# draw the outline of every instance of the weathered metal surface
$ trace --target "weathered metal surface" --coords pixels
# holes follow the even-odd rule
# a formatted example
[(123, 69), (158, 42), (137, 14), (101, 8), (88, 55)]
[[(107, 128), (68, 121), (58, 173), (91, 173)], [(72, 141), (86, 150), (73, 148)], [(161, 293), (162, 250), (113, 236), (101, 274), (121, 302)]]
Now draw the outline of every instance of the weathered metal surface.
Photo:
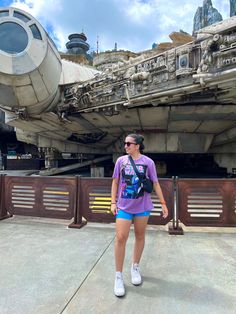
[[(77, 219), (81, 221), (81, 216), (85, 218), (88, 221), (110, 222), (114, 222), (115, 218), (110, 210), (111, 202), (111, 179), (109, 178), (98, 179), (94, 178), (80, 178), (79, 194), (78, 207), (78, 215), (82, 215)], [(169, 222), (172, 218), (172, 211), (174, 202), (173, 187), (173, 179), (160, 179), (160, 184), (162, 188), (165, 199), (170, 210), (169, 216), (165, 219), (162, 218), (162, 212), (161, 205), (159, 200), (153, 192), (152, 199), (154, 206), (149, 219), (149, 224), (165, 224)]]
[(177, 179), (178, 204), (178, 208), (181, 221), (186, 225), (207, 226), (236, 226), (236, 180), (232, 179), (225, 180), (223, 179)]
[[(4, 176), (0, 175), (0, 186), (1, 190), (0, 207), (0, 220), (9, 217), (8, 210), (11, 215), (14, 214), (41, 217), (70, 219), (74, 216), (74, 220), (70, 227), (80, 228), (85, 222), (114, 222), (115, 218), (110, 211), (111, 197), (110, 195), (112, 178), (89, 178), (75, 177), (71, 178), (59, 177), (28, 177)], [(212, 180), (200, 179), (178, 179), (176, 186), (177, 195), (176, 202), (177, 217), (186, 225), (211, 226), (236, 226), (236, 180), (230, 179), (224, 180), (216, 179)], [(163, 219), (161, 213), (161, 205), (157, 197), (153, 193), (152, 198), (154, 204), (154, 208), (149, 219), (149, 224), (161, 225), (165, 225), (173, 219), (174, 205), (174, 179), (160, 179), (160, 184), (169, 210), (169, 214), (167, 218)], [(176, 233), (177, 229), (173, 224), (172, 231)]]
[(76, 182), (75, 178), (45, 177), (27, 177), (5, 176), (5, 205), (11, 214), (31, 216), (54, 218), (70, 219), (73, 217), (75, 208), (76, 186)]
[(152, 199), (154, 206), (153, 210), (151, 212), (150, 217), (148, 223), (151, 224), (165, 225), (166, 224), (173, 218), (174, 198), (174, 183), (173, 179), (164, 179), (160, 178), (159, 181), (160, 185), (162, 189), (163, 195), (166, 202), (169, 210), (169, 214), (167, 218), (165, 220), (162, 216), (162, 206), (159, 199), (153, 191), (152, 195)]
[[(115, 218), (110, 211), (111, 199), (111, 178), (89, 178), (75, 177), (71, 178), (47, 177), (26, 177), (6, 176), (5, 181), (1, 181), (2, 184), (3, 194), (1, 206), (2, 210), (2, 216), (4, 213), (4, 209), (7, 208), (11, 214), (53, 218), (60, 218), (69, 219), (74, 216), (74, 222), (72, 226), (81, 226), (84, 217), (85, 221), (98, 222), (114, 222)], [(160, 183), (168, 206), (170, 210), (169, 218), (163, 219), (161, 205), (159, 200), (153, 193), (152, 198), (154, 206), (149, 219), (149, 224), (167, 224), (172, 218), (172, 210), (174, 201), (173, 188), (173, 180), (169, 179), (160, 179)]]
[[(21, 53), (10, 54), (0, 50), (0, 88), (1, 92), (0, 105), (7, 115), (7, 123), (17, 128), (17, 136), (19, 140), (41, 147), (54, 148), (62, 152), (91, 153), (102, 153), (122, 152), (123, 135), (135, 131), (142, 132), (147, 140), (146, 152), (185, 153), (194, 153), (221, 152), (226, 149), (231, 153), (235, 153), (235, 147), (229, 144), (236, 142), (233, 130), (236, 126), (236, 16), (200, 30), (195, 41), (155, 54), (155, 50), (147, 56), (144, 52), (138, 57), (113, 64), (100, 74), (93, 69), (89, 74), (87, 67), (82, 68), (91, 79), (83, 83), (83, 75), (77, 79), (70, 69), (79, 67), (69, 63), (62, 62), (55, 48), (37, 21), (27, 13), (19, 10), (19, 12), (27, 17), (37, 26), (42, 36), (41, 48), (34, 54), (33, 63), (29, 63), (28, 57), (34, 50), (36, 40), (32, 35), (29, 25), (15, 17), (13, 8), (4, 8), (10, 15), (0, 17), (0, 24), (8, 21), (21, 26), (28, 35), (31, 49), (26, 48), (26, 58), (22, 59)], [(222, 147), (222, 138), (225, 134), (224, 145)], [(74, 78), (69, 82), (66, 77)], [(10, 62), (14, 58), (14, 65)]]
[(101, 179), (93, 178), (80, 178), (78, 200), (78, 213), (88, 221), (99, 222), (114, 222), (115, 218), (110, 211), (111, 201), (111, 178), (105, 178)]
[(5, 203), (5, 197), (4, 193), (5, 187), (5, 177), (4, 175), (0, 175), (0, 220), (2, 220), (6, 218), (9, 218), (10, 216), (7, 211), (7, 209)]
[(46, 170), (42, 170), (38, 173), (42, 176), (46, 176), (53, 175), (61, 173), (75, 169), (81, 168), (87, 166), (91, 166), (89, 165), (95, 164), (99, 162), (111, 159), (111, 156), (105, 156), (107, 157), (103, 157), (97, 158), (91, 161), (87, 161), (78, 163), (71, 165), (58, 168), (53, 168)]

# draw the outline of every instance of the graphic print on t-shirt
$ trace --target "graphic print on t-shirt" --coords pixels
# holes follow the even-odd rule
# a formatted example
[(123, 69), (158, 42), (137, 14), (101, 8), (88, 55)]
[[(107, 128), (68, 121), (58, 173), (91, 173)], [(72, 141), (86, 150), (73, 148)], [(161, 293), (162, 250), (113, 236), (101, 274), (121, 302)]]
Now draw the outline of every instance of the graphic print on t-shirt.
[[(121, 198), (130, 199), (137, 199), (138, 197), (143, 196), (143, 190), (140, 183), (140, 180), (136, 174), (131, 164), (126, 164), (122, 170), (122, 174), (121, 193)], [(141, 173), (146, 173), (146, 169), (147, 167), (146, 165), (142, 165), (136, 164), (136, 166), (137, 170)]]

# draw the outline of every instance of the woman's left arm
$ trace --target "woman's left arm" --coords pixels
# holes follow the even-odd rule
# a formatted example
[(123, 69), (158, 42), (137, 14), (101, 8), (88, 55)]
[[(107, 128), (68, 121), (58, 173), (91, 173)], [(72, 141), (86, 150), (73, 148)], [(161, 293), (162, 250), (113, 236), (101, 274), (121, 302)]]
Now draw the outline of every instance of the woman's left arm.
[(160, 186), (159, 182), (155, 182), (154, 184), (153, 182), (153, 187), (155, 191), (155, 192), (159, 199), (162, 206), (163, 219), (164, 217), (165, 219), (168, 215), (168, 209), (163, 195), (162, 190)]

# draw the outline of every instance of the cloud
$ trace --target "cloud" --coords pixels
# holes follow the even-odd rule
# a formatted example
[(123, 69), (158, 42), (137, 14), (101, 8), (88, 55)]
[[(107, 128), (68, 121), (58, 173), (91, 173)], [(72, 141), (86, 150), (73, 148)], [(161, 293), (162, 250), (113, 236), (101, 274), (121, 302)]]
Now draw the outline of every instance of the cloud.
[(152, 16), (152, 13), (155, 8), (153, 7), (151, 2), (147, 1), (148, 2), (144, 2), (136, 0), (134, 1), (123, 1), (126, 2), (130, 2), (125, 5), (124, 8), (124, 12), (131, 23), (138, 24), (136, 25), (141, 25), (145, 24), (148, 19)]
[[(65, 44), (68, 40), (68, 35), (72, 33), (84, 31), (88, 38), (88, 42), (93, 49), (96, 50), (97, 37), (99, 37), (99, 50), (101, 51), (114, 49), (115, 42), (118, 44), (118, 49), (122, 49), (134, 51), (139, 51), (151, 48), (153, 42), (169, 41), (168, 36), (172, 31), (184, 30), (192, 34), (193, 24), (193, 18), (198, 6), (202, 6), (204, 0), (101, 0), (46, 0), (12, 0), (11, 5), (27, 11), (40, 21), (39, 22), (47, 29), (61, 51), (65, 51)], [(214, 7), (218, 9), (224, 18), (229, 17), (229, 0), (213, 0), (212, 3)], [(6, 2), (0, 0), (0, 4)]]

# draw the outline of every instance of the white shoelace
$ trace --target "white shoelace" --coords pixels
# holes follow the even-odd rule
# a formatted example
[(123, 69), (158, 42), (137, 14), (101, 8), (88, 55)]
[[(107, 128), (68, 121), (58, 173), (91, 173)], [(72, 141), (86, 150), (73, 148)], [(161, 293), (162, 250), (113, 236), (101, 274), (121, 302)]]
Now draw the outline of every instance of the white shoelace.
[(133, 272), (136, 277), (137, 275), (140, 276), (140, 272), (139, 267), (138, 265), (133, 265)]
[(124, 288), (123, 277), (122, 275), (116, 275), (116, 287), (119, 289), (123, 289)]

